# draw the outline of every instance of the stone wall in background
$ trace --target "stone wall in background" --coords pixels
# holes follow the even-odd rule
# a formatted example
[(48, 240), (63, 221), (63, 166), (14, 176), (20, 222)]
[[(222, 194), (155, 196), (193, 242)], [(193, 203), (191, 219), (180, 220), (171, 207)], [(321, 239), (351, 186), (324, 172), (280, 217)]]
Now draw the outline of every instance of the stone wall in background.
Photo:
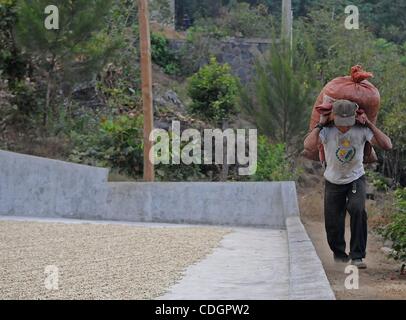
[[(255, 62), (270, 49), (271, 40), (265, 39), (233, 38), (229, 38), (221, 40), (209, 42), (204, 46), (208, 53), (215, 56), (220, 63), (228, 63), (231, 67), (233, 74), (239, 77), (243, 84), (250, 82), (255, 75)], [(170, 47), (176, 52), (181, 52), (182, 48), (189, 44), (184, 40), (170, 40)], [(207, 61), (202, 60), (199, 64), (204, 65)]]
[[(167, 4), (165, 5), (165, 1), (149, 0), (150, 4), (150, 18), (151, 22), (155, 22), (160, 24), (164, 26), (168, 26), (172, 28), (173, 29), (175, 29), (175, 0), (166, 0)], [(165, 7), (160, 7), (163, 6)]]

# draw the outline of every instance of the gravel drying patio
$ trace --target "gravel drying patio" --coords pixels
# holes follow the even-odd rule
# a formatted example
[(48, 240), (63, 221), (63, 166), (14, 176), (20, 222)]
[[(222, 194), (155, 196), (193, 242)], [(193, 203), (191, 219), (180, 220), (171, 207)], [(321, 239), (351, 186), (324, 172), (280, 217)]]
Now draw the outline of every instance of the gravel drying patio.
[[(217, 247), (221, 240), (231, 230), (214, 227), (144, 227), (114, 224), (74, 224), (39, 222), (0, 221), (0, 299), (152, 299), (160, 296), (173, 284), (180, 279), (185, 269), (203, 258)], [(58, 268), (59, 279), (58, 290), (47, 290), (45, 284), (47, 276), (46, 267), (51, 265)]]

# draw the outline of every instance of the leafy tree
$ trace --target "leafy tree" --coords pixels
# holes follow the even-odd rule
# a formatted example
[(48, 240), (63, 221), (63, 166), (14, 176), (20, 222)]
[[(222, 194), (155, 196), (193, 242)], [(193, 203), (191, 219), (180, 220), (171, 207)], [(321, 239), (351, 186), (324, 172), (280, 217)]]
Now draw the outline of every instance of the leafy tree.
[(101, 68), (106, 58), (116, 45), (103, 29), (108, 14), (111, 7), (111, 2), (103, 0), (86, 0), (68, 1), (60, 0), (52, 2), (59, 8), (59, 30), (47, 30), (44, 26), (45, 15), (44, 10), (50, 3), (45, 0), (35, 0), (31, 1), (21, 0), (18, 4), (18, 21), (16, 31), (17, 37), (22, 48), (32, 56), (37, 70), (41, 76), (45, 78), (47, 87), (46, 92), (44, 111), (44, 124), (46, 124), (53, 96), (57, 89), (57, 81), (61, 78), (65, 80), (82, 78), (94, 73)]
[(190, 107), (191, 112), (200, 116), (205, 119), (218, 124), (228, 120), (231, 115), (237, 110), (235, 108), (238, 89), (238, 79), (231, 74), (230, 66), (226, 64), (222, 65), (217, 62), (215, 58), (211, 58), (209, 64), (203, 67), (195, 74), (190, 78), (188, 86), (188, 93), (192, 100), (192, 103)]
[(300, 35), (305, 35), (315, 49), (316, 54), (313, 68), (317, 70), (322, 86), (335, 77), (349, 74), (351, 66), (361, 63), (366, 69), (374, 71), (373, 69), (374, 61), (373, 57), (374, 51), (374, 35), (363, 28), (359, 30), (347, 30), (344, 25), (344, 13), (335, 15), (333, 19), (330, 12), (323, 10), (316, 10), (310, 12), (307, 18), (298, 21), (296, 25), (296, 29), (294, 33)]
[(100, 73), (97, 78), (97, 87), (98, 93), (103, 99), (107, 107), (106, 112), (121, 113), (141, 108), (141, 81), (139, 59), (139, 37), (138, 14), (138, 5), (137, 1), (129, 0), (115, 0), (112, 5), (106, 26), (108, 36), (113, 39), (118, 39), (121, 43), (120, 47), (109, 60), (109, 62)]
[[(216, 125), (221, 124), (223, 130), (227, 129), (228, 125), (228, 121), (232, 114), (236, 113), (236, 100), (239, 86), (239, 82), (237, 78), (231, 74), (230, 66), (226, 64), (222, 65), (218, 63), (214, 57), (210, 59), (209, 64), (203, 67), (195, 74), (190, 79), (188, 85), (188, 93), (192, 100), (190, 111), (215, 124)], [(228, 164), (224, 163), (222, 166), (221, 180), (226, 180), (228, 176)], [(223, 146), (223, 159), (226, 159), (227, 148)]]
[(374, 32), (375, 35), (379, 37), (383, 37), (390, 41), (393, 41), (400, 44), (406, 40), (406, 30), (405, 32), (406, 23), (404, 17), (406, 13), (406, 5), (405, 1), (399, 0), (358, 0), (353, 4), (357, 5), (360, 11), (360, 18), (365, 27)]
[[(292, 0), (292, 6), (294, 17), (308, 17), (309, 13), (315, 10), (324, 10), (332, 20), (337, 16), (342, 16), (344, 12), (344, 8), (350, 4), (358, 7), (360, 14), (360, 22), (363, 27), (371, 31), (377, 36), (401, 44), (406, 41), (406, 22), (404, 18), (406, 11), (406, 2), (403, 0), (354, 0), (350, 3), (345, 0)], [(279, 21), (281, 14), (281, 0), (228, 0), (216, 1), (208, 0), (204, 1), (190, 0), (177, 0), (176, 7), (178, 25), (179, 27), (185, 14), (193, 20), (201, 18), (215, 18), (220, 16), (224, 7), (232, 7), (239, 3), (245, 3), (254, 8), (260, 5), (267, 6), (269, 14)]]
[(286, 148), (284, 144), (273, 144), (269, 142), (269, 138), (262, 135), (258, 137), (258, 151), (257, 170), (253, 178), (256, 181), (284, 181), (296, 179), (297, 175), (297, 172), (295, 172), (286, 156)]
[(394, 149), (390, 152), (384, 154), (382, 171), (389, 176), (393, 178), (395, 182), (399, 182), (402, 174), (405, 174), (406, 162), (406, 104), (404, 103), (398, 105), (390, 112), (386, 115), (383, 121), (384, 128), (387, 133), (392, 139), (394, 143)]
[(122, 32), (128, 28), (134, 28), (138, 30), (138, 2), (131, 0), (113, 0), (112, 6), (110, 10), (109, 21), (108, 26), (109, 30), (113, 30), (118, 32)]
[(295, 16), (300, 17), (307, 16), (309, 12), (316, 10), (323, 9), (328, 13), (330, 17), (341, 16), (346, 6), (350, 4), (358, 7), (360, 15), (360, 24), (365, 28), (373, 32), (376, 36), (385, 38), (400, 44), (406, 40), (406, 23), (404, 17), (406, 13), (406, 3), (402, 0), (354, 0), (350, 2), (342, 0), (293, 0), (292, 4)]

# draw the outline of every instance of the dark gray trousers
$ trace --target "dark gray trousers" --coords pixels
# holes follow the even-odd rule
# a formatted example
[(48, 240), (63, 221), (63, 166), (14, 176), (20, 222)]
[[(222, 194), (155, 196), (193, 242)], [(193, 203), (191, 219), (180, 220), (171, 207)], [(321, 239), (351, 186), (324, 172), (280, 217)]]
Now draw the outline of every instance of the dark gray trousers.
[(324, 203), (325, 225), (328, 243), (334, 254), (338, 257), (346, 257), (345, 226), (345, 221), (346, 213), (348, 210), (350, 217), (351, 234), (350, 249), (350, 256), (352, 259), (365, 258), (366, 254), (367, 236), (367, 214), (365, 209), (366, 195), (366, 186), (365, 175), (352, 183), (343, 185), (337, 185), (325, 180), (325, 194)]

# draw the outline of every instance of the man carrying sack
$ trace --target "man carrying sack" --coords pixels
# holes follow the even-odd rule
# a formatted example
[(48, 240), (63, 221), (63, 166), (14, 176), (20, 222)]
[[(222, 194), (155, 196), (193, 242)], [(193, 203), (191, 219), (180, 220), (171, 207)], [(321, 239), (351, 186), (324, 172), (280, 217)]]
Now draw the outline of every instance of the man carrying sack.
[[(320, 121), (307, 137), (304, 143), (305, 149), (315, 150), (321, 143), (324, 149), (326, 168), (324, 176), (326, 180), (325, 185), (324, 211), (326, 232), (329, 245), (334, 254), (335, 262), (348, 262), (351, 258), (351, 263), (361, 269), (365, 269), (366, 265), (363, 261), (366, 255), (367, 233), (367, 214), (365, 209), (366, 195), (366, 189), (365, 172), (363, 164), (365, 144), (368, 142), (385, 150), (392, 149), (391, 139), (374, 125), (356, 103), (346, 100), (337, 100), (332, 105), (331, 115), (325, 112), (320, 117)], [(346, 211), (349, 211), (351, 231), (350, 254), (346, 254), (345, 229), (345, 221)]]

